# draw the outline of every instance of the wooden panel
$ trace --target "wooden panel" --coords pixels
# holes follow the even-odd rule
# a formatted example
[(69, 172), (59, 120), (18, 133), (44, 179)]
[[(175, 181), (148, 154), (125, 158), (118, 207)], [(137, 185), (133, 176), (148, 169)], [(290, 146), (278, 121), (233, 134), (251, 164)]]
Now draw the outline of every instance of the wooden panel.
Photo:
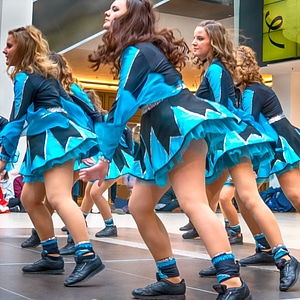
[[(116, 96), (117, 93), (112, 92), (108, 92), (97, 90), (96, 91), (96, 92), (100, 99), (102, 103), (102, 107), (106, 110), (110, 110), (115, 100)], [(129, 121), (129, 122), (133, 124), (140, 123), (141, 117), (141, 112), (139, 109), (135, 114)]]

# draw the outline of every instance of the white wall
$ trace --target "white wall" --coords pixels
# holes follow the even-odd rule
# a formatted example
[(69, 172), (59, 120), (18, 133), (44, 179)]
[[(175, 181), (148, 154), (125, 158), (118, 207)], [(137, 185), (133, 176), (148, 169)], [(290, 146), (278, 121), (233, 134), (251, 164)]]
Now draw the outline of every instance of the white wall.
[[(7, 34), (10, 29), (12, 29), (32, 24), (32, 20), (33, 0), (0, 0), (0, 44), (1, 48), (0, 63), (0, 89), (1, 93), (0, 96), (0, 114), (7, 118), (9, 118), (10, 113), (13, 101), (13, 84), (11, 80), (6, 73), (6, 69), (5, 58), (2, 52), (6, 44)], [(23, 158), (25, 150), (25, 139), (21, 137), (18, 149), (21, 153), (19, 161), (16, 165), (16, 169), (18, 169)]]

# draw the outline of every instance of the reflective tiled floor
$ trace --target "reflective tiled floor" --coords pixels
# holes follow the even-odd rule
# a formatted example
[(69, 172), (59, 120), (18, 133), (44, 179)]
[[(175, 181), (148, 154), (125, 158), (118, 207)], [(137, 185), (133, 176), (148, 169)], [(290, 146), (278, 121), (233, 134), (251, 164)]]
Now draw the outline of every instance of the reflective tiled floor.
[[(0, 214), (0, 274), (0, 299), (7, 300), (33, 299), (40, 300), (56, 299), (99, 300), (124, 300), (131, 299), (131, 291), (137, 287), (142, 287), (155, 281), (155, 266), (149, 253), (140, 237), (133, 220), (130, 214), (122, 215), (114, 214), (114, 219), (118, 229), (118, 237), (101, 239), (94, 237), (95, 233), (104, 227), (100, 214), (90, 214), (87, 219), (89, 233), (95, 249), (106, 265), (106, 269), (93, 278), (77, 287), (67, 288), (63, 286), (64, 279), (70, 274), (74, 267), (74, 261), (72, 257), (65, 257), (65, 273), (61, 275), (44, 275), (22, 274), (21, 267), (39, 259), (41, 247), (22, 249), (19, 245), (30, 235), (32, 225), (26, 213)], [(182, 277), (186, 279), (187, 287), (186, 300), (193, 300), (199, 299), (208, 300), (216, 299), (216, 294), (211, 286), (216, 283), (216, 278), (200, 278), (198, 272), (203, 268), (210, 267), (210, 260), (200, 239), (190, 240), (183, 240), (179, 228), (187, 223), (187, 217), (182, 213), (159, 213), (169, 232)], [(288, 292), (282, 292), (278, 291), (279, 273), (274, 266), (241, 267), (241, 274), (249, 286), (255, 300), (300, 299), (300, 281)], [(296, 258), (300, 261), (300, 214), (292, 213), (277, 213), (276, 217), (280, 225), (286, 244)], [(241, 218), (245, 244), (232, 246), (237, 259), (253, 254), (255, 245), (249, 231)], [(66, 234), (59, 229), (64, 225), (58, 216), (54, 215), (54, 222), (60, 247), (66, 243)]]

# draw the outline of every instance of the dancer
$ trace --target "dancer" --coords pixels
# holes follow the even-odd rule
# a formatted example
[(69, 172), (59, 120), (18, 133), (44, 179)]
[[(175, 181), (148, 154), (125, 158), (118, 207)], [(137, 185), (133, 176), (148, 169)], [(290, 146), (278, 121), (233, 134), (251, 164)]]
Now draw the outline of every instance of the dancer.
[[(278, 139), (275, 149), (275, 158), (270, 166), (264, 166), (260, 169), (265, 173), (263, 176), (260, 171), (258, 176), (263, 177), (269, 177), (272, 173), (276, 175), (284, 193), (298, 212), (300, 212), (300, 188), (298, 184), (300, 177), (299, 165), (300, 157), (300, 138), (299, 134), (300, 130), (292, 125), (284, 115), (280, 102), (274, 91), (264, 84), (256, 58), (255, 52), (250, 47), (244, 46), (239, 46), (236, 50), (237, 65), (234, 79), (236, 86), (241, 90), (241, 108), (254, 116), (254, 118), (264, 126), (271, 125), (278, 135)], [(240, 260), (241, 265), (274, 263), (270, 245), (256, 222), (245, 208), (243, 204), (239, 203), (241, 212), (255, 240), (256, 248), (255, 254)], [(300, 268), (298, 264), (297, 272), (299, 273)]]
[(62, 101), (71, 101), (61, 87), (56, 77), (59, 72), (58, 68), (49, 58), (49, 47), (41, 32), (33, 26), (28, 26), (9, 30), (6, 45), (3, 51), (6, 58), (7, 70), (10, 77), (14, 82), (14, 100), (10, 121), (0, 133), (1, 141), (0, 170), (4, 169), (7, 162), (15, 152), (26, 120), (27, 150), (20, 172), (24, 177), (24, 185), (21, 198), (22, 202), (32, 221), (41, 239), (42, 249), (42, 259), (32, 264), (23, 267), (23, 273), (35, 273), (58, 274), (64, 272), (64, 262), (59, 253), (57, 241), (54, 235), (53, 222), (48, 210), (43, 203), (43, 195), (46, 195), (49, 202), (66, 224), (73, 236), (76, 243), (76, 265), (72, 273), (64, 282), (64, 286), (73, 286), (93, 276), (104, 269), (104, 265), (99, 257), (94, 251), (88, 235), (83, 216), (72, 198), (71, 191), (73, 183), (73, 176), (74, 160), (81, 159), (94, 155), (97, 148), (96, 137), (89, 129), (87, 124), (88, 120), (80, 107), (75, 105), (77, 116), (77, 120), (81, 120), (80, 126), (74, 121), (62, 107)]
[[(220, 103), (239, 116), (248, 124), (254, 124), (255, 127), (260, 129), (259, 133), (255, 128), (250, 126), (243, 132), (242, 137), (250, 143), (254, 135), (263, 134), (265, 128), (259, 125), (250, 114), (246, 114), (237, 109), (234, 88), (233, 79), (236, 62), (234, 55), (233, 45), (228, 32), (223, 25), (215, 21), (207, 20), (200, 23), (195, 29), (194, 33), (193, 48), (194, 56), (200, 60), (204, 76), (196, 93), (200, 97), (205, 97), (213, 101)], [(265, 235), (272, 248), (272, 251), (277, 268), (280, 270), (280, 279), (279, 290), (286, 291), (296, 283), (298, 276), (299, 263), (291, 254), (284, 244), (278, 224), (273, 214), (261, 199), (256, 184), (256, 177), (253, 171), (261, 166), (262, 162), (253, 158), (254, 152), (250, 152), (251, 158), (243, 158), (242, 162), (233, 167), (228, 169), (233, 181), (240, 200), (255, 220)], [(220, 185), (224, 183), (224, 175), (206, 187), (210, 196), (217, 191)], [(269, 140), (266, 136), (265, 141), (275, 142), (276, 140), (271, 136)], [(243, 155), (238, 146), (236, 155)], [(254, 151), (249, 146), (248, 151)], [(271, 146), (268, 151), (272, 151)]]
[[(173, 32), (167, 29), (155, 31), (155, 14), (150, 0), (115, 0), (105, 15), (104, 28), (108, 30), (103, 36), (103, 44), (89, 57), (96, 70), (103, 64), (110, 64), (114, 76), (121, 78), (116, 100), (108, 116), (108, 121), (96, 128), (99, 137), (102, 155), (95, 166), (80, 171), (80, 179), (87, 181), (98, 179), (100, 184), (106, 176), (110, 161), (116, 148), (123, 129), (130, 117), (141, 107), (142, 113), (140, 143), (131, 172), (137, 179), (130, 198), (129, 207), (141, 235), (155, 260), (157, 268), (157, 282), (143, 288), (135, 289), (132, 293), (134, 298), (150, 298), (185, 299), (185, 282), (180, 276), (172, 250), (168, 234), (163, 224), (154, 211), (154, 207), (171, 184), (181, 207), (192, 221), (207, 249), (218, 272), (219, 284), (214, 287), (219, 292), (218, 299), (252, 299), (249, 289), (239, 275), (239, 268), (232, 253), (225, 229), (213, 211), (209, 208), (205, 191), (205, 169), (207, 150), (212, 154), (224, 141), (224, 136), (229, 132), (239, 130), (230, 112), (218, 104), (198, 99), (184, 86), (181, 74), (174, 68), (184, 67), (189, 49), (182, 39), (176, 39)], [(219, 170), (226, 166), (226, 160), (220, 160)]]

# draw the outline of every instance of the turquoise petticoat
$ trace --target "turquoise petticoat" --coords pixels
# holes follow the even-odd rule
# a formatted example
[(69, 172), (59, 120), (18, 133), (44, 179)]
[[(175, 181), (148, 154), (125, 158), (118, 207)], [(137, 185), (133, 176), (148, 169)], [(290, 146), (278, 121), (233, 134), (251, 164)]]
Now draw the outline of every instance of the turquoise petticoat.
[(279, 176), (295, 168), (299, 168), (300, 158), (300, 130), (292, 125), (285, 117), (279, 120), (271, 124), (271, 125), (278, 135), (278, 139), (276, 145), (274, 149), (274, 159), (270, 162), (266, 162), (259, 168), (258, 175), (261, 178), (267, 178), (271, 175), (275, 174)]
[(88, 125), (85, 121), (80, 126), (73, 122), (62, 109), (47, 110), (42, 108), (36, 112), (30, 111), (27, 117), (28, 125), (26, 129), (27, 141), (27, 149), (23, 163), (20, 172), (24, 177), (24, 182), (33, 182), (38, 180), (43, 182), (43, 176), (44, 172), (51, 169), (56, 165), (61, 165), (71, 160), (79, 160), (90, 157), (99, 152), (98, 144), (96, 135), (88, 129)]
[(272, 159), (272, 152), (269, 143), (269, 138), (245, 123), (242, 122), (224, 107), (214, 102), (198, 99), (191, 94), (188, 90), (183, 90), (180, 94), (164, 100), (142, 116), (141, 125), (141, 142), (139, 150), (135, 155), (135, 160), (131, 169), (131, 175), (157, 185), (162, 186), (168, 184), (168, 173), (176, 164), (181, 162), (182, 156), (190, 144), (191, 140), (205, 139), (208, 145), (208, 149), (206, 171), (206, 177), (207, 183), (213, 182), (226, 169), (230, 168), (239, 163), (244, 156), (252, 160), (254, 164), (264, 161), (268, 161)]

